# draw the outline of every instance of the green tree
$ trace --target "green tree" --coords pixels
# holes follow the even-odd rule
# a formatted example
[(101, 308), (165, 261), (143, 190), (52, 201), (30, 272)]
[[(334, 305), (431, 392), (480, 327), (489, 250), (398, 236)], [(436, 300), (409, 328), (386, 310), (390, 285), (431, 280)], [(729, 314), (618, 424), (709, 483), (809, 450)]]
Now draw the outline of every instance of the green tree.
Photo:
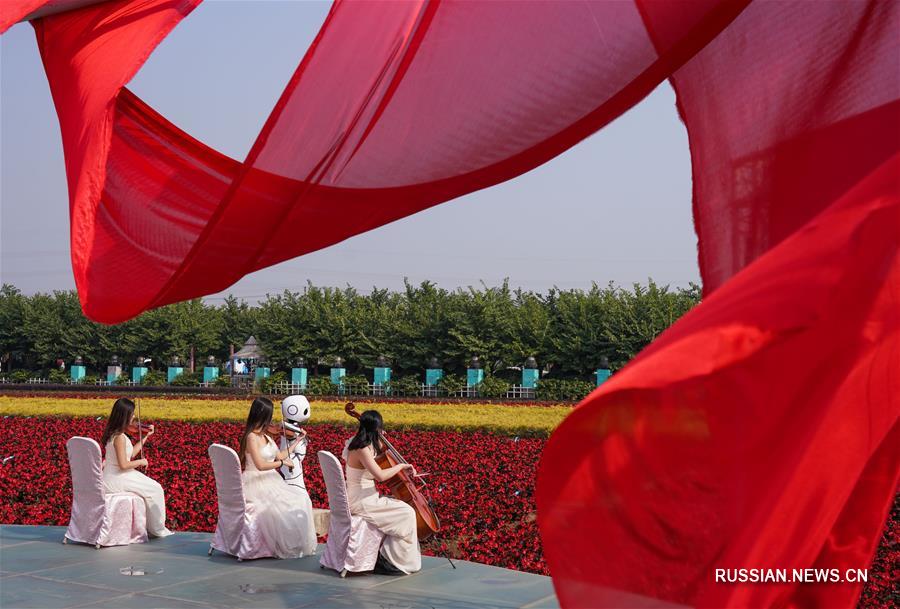
[(0, 371), (9, 369), (9, 366), (16, 357), (20, 359), (33, 350), (33, 346), (26, 331), (24, 323), (28, 301), (16, 287), (4, 283), (0, 289)]
[(218, 351), (222, 323), (220, 313), (216, 308), (205, 305), (201, 299), (193, 299), (166, 306), (166, 314), (169, 318), (171, 342), (171, 350), (166, 356), (179, 355), (189, 359), (194, 363), (204, 360), (206, 355)]
[(230, 294), (219, 309), (219, 314), (221, 321), (217, 352), (216, 354), (224, 360), (229, 356), (231, 346), (238, 350), (250, 336), (260, 334), (255, 323), (260, 309), (251, 307), (244, 301), (240, 301)]

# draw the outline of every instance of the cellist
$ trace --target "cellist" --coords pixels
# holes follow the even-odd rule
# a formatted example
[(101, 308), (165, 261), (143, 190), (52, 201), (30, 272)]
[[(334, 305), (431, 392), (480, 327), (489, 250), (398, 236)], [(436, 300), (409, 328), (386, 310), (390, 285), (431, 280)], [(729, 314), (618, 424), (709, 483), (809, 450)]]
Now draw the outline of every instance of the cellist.
[(375, 486), (375, 481), (384, 482), (404, 470), (408, 470), (415, 476), (415, 469), (409, 463), (402, 463), (383, 470), (376, 461), (376, 455), (383, 451), (379, 435), (383, 428), (383, 418), (377, 410), (367, 410), (360, 415), (358, 431), (348, 442), (343, 454), (346, 464), (347, 495), (351, 514), (358, 516), (377, 527), (385, 536), (375, 568), (375, 572), (392, 575), (410, 574), (421, 570), (421, 555), (418, 538), (415, 508), (402, 501), (388, 497), (380, 496)]

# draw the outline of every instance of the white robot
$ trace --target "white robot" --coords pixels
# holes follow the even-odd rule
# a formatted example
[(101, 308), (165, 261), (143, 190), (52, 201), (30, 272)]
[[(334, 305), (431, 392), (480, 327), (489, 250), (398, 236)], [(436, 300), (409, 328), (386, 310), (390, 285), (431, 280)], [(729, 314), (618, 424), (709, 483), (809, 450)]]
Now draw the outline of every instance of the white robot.
[(293, 470), (284, 465), (280, 470), (283, 477), (288, 484), (306, 490), (303, 474), (302, 463), (307, 453), (308, 441), (306, 433), (300, 426), (309, 420), (311, 415), (310, 405), (306, 397), (302, 395), (293, 395), (283, 399), (281, 407), (283, 424), (285, 432), (281, 437), (279, 444), (280, 450), (286, 450), (288, 446), (300, 434), (302, 438), (288, 458), (294, 465)]

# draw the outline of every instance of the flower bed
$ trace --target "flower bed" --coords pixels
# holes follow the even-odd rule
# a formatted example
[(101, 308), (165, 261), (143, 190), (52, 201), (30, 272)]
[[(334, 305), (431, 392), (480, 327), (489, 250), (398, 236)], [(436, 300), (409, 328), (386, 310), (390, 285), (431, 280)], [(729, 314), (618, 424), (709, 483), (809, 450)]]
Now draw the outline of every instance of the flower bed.
[[(543, 558), (536, 520), (533, 477), (545, 440), (538, 438), (517, 438), (490, 434), (410, 430), (391, 433), (391, 440), (420, 471), (431, 473), (429, 485), (436, 510), (442, 521), (441, 540), (431, 540), (422, 547), (427, 555), (445, 549), (453, 557), (534, 573), (549, 574)], [(0, 459), (14, 457), (0, 466), (0, 523), (51, 525), (67, 525), (71, 500), (71, 486), (64, 444), (68, 438), (78, 434), (99, 439), (106, 419), (25, 417), (0, 417)], [(168, 525), (175, 530), (213, 531), (217, 518), (215, 483), (205, 449), (215, 441), (236, 448), (242, 426), (233, 422), (192, 423), (162, 420), (144, 455), (150, 460), (149, 474), (160, 482), (167, 492)], [(895, 606), (897, 577), (900, 564), (900, 509), (896, 504), (858, 606), (866, 609)], [(317, 425), (310, 427), (311, 451), (328, 450), (338, 455), (350, 431), (341, 425)], [(312, 451), (305, 462), (305, 477), (314, 506), (327, 508), (327, 496), (317, 461)]]
[[(429, 540), (422, 549), (431, 555), (443, 544), (452, 556), (504, 567), (546, 574), (535, 518), (534, 489), (535, 468), (544, 443), (542, 439), (518, 439), (480, 433), (410, 431), (391, 433), (392, 441), (421, 472), (430, 472), (429, 484), (437, 513), (443, 522), (442, 540)], [(106, 421), (89, 418), (60, 419), (12, 417), (0, 419), (0, 458), (15, 457), (0, 467), (0, 523), (67, 525), (71, 500), (71, 486), (64, 443), (70, 436), (81, 435), (98, 439)], [(242, 426), (236, 423), (210, 423), (162, 422), (144, 454), (150, 462), (149, 475), (160, 481), (167, 493), (168, 526), (176, 530), (214, 531), (217, 515), (215, 484), (206, 449), (215, 441), (236, 449)], [(350, 430), (336, 425), (310, 426), (311, 450), (327, 450), (339, 455)], [(312, 453), (306, 458), (304, 472), (311, 498), (315, 507), (327, 507), (327, 495), (316, 457)]]
[[(394, 429), (408, 429), (442, 431), (482, 431), (512, 435), (547, 437), (572, 409), (568, 406), (526, 407), (479, 403), (454, 404), (387, 402), (366, 402), (358, 409), (377, 408)], [(245, 421), (250, 399), (211, 400), (203, 398), (184, 398), (170, 399), (142, 397), (140, 401), (142, 415), (146, 420), (219, 421)], [(113, 397), (93, 398), (65, 398), (48, 395), (34, 397), (0, 396), (0, 415), (33, 416), (72, 416), (85, 417), (108, 416), (113, 401)], [(356, 422), (344, 412), (345, 401), (321, 401), (317, 399), (312, 402), (313, 423), (355, 426)]]

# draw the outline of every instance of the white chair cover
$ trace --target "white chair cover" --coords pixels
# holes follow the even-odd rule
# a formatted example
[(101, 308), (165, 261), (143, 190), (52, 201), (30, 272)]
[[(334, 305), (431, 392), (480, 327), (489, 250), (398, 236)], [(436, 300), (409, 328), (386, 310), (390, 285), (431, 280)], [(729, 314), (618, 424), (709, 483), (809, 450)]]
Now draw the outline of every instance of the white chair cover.
[(274, 548), (269, 547), (258, 526), (251, 506), (246, 503), (243, 490), (240, 462), (237, 453), (229, 447), (218, 444), (211, 444), (208, 451), (215, 477), (218, 502), (218, 520), (212, 544), (212, 548), (242, 559), (250, 559), (275, 556)]
[(319, 451), (317, 454), (327, 491), (330, 513), (330, 520), (326, 547), (320, 559), (320, 564), (325, 567), (340, 572), (344, 571), (357, 572), (372, 570), (375, 565), (384, 534), (374, 526), (360, 517), (350, 515), (345, 479), (340, 461), (328, 451)]
[(146, 542), (148, 538), (146, 528), (146, 508), (143, 498), (132, 493), (104, 493), (102, 477), (102, 464), (100, 446), (95, 440), (84, 437), (71, 437), (66, 444), (72, 480), (73, 496), (70, 519), (65, 538), (73, 541), (102, 546), (112, 546)]

